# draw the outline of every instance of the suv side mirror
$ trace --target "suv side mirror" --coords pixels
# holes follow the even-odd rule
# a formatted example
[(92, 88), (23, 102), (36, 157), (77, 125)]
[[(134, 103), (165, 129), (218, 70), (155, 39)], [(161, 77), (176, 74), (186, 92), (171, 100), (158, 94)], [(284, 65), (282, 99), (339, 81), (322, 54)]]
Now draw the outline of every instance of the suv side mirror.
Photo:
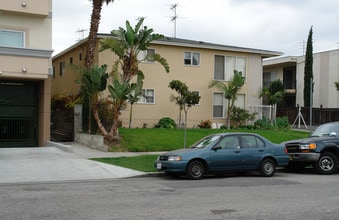
[(336, 132), (333, 131), (329, 133), (329, 136), (332, 137), (336, 137)]

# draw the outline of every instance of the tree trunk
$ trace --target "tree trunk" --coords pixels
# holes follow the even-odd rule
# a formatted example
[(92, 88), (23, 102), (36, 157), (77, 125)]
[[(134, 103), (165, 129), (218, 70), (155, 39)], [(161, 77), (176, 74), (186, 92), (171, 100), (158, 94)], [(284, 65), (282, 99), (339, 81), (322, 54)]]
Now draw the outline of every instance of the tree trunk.
[(184, 118), (184, 148), (186, 148), (186, 137), (187, 133), (186, 135), (187, 131), (187, 110), (184, 110), (185, 115)]
[(120, 112), (119, 111), (116, 115), (114, 112), (113, 123), (112, 127), (109, 133), (105, 136), (105, 140), (109, 142), (110, 143), (120, 143), (120, 136), (118, 131), (119, 123), (119, 116)]
[(130, 106), (130, 110), (129, 123), (129, 128), (133, 127), (132, 126), (132, 113), (133, 107), (132, 109), (133, 105), (132, 103)]
[(230, 130), (230, 121), (231, 107), (230, 100), (228, 100), (228, 104), (227, 115), (227, 120), (226, 118), (227, 124), (227, 129)]
[(92, 108), (93, 110), (93, 114), (96, 121), (99, 129), (103, 136), (106, 136), (108, 132), (107, 132), (100, 119), (99, 114), (98, 106), (98, 102), (97, 102), (95, 103), (94, 103)]
[(87, 69), (90, 69), (92, 67), (94, 58), (94, 52), (97, 38), (97, 34), (101, 17), (101, 12), (103, 0), (92, 0), (92, 5), (93, 5), (91, 17), (91, 21), (90, 30), (88, 38), (87, 47), (85, 58), (85, 65)]

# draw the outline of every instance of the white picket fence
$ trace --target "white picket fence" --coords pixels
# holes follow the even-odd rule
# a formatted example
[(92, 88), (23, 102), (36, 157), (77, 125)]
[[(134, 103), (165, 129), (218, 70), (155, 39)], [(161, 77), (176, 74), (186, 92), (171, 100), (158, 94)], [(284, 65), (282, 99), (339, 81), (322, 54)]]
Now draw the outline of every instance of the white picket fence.
[(273, 123), (275, 123), (276, 119), (276, 114), (277, 106), (275, 105), (247, 105), (247, 110), (251, 113), (256, 113), (255, 118), (253, 121), (249, 121), (248, 124), (252, 124), (257, 120), (265, 118), (269, 120)]

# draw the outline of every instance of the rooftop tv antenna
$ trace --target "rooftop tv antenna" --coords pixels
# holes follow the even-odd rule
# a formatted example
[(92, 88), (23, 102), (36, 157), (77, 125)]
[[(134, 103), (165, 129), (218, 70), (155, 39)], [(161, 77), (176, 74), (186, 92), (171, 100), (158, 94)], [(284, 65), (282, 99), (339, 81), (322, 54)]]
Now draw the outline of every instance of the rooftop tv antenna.
[(176, 4), (172, 4), (170, 9), (174, 11), (174, 15), (171, 17), (171, 21), (174, 22), (174, 38), (176, 38), (176, 21), (178, 17), (176, 9), (177, 9), (178, 3), (174, 3)]
[(87, 32), (87, 29), (79, 29), (75, 32), (80, 34), (81, 33), (82, 38), (77, 40), (79, 41), (83, 39), (84, 39), (84, 34), (86, 30)]
[[(143, 16), (139, 16), (135, 19), (139, 22), (141, 19), (145, 19), (144, 20), (148, 17)], [(144, 28), (144, 24), (142, 24), (142, 30)]]

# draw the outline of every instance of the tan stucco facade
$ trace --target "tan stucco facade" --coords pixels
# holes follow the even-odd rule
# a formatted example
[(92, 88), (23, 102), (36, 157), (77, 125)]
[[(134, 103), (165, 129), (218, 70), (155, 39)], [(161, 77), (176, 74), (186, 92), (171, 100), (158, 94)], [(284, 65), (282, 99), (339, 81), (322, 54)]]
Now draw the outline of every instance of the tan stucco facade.
[[(216, 88), (208, 89), (208, 84), (214, 77), (215, 55), (245, 58), (246, 83), (239, 92), (243, 97), (241, 106), (244, 107), (248, 104), (253, 105), (260, 105), (262, 100), (258, 98), (258, 92), (262, 82), (262, 61), (264, 57), (270, 57), (282, 54), (278, 52), (266, 51), (253, 49), (233, 47), (171, 38), (172, 39), (153, 41), (148, 49), (152, 49), (166, 59), (170, 67), (170, 72), (166, 73), (164, 69), (159, 63), (149, 62), (143, 62), (139, 64), (139, 69), (143, 71), (145, 78), (143, 88), (154, 91), (154, 103), (138, 103), (133, 105), (133, 114), (132, 127), (136, 127), (140, 128), (145, 124), (149, 127), (154, 127), (162, 117), (169, 117), (178, 122), (179, 116), (179, 107), (170, 101), (170, 94), (178, 95), (168, 87), (171, 80), (179, 80), (187, 84), (191, 91), (197, 91), (201, 97), (199, 104), (189, 109), (188, 113), (187, 126), (192, 127), (199, 124), (202, 121), (209, 120), (213, 123), (225, 124), (225, 117), (213, 117), (213, 107), (214, 101), (213, 97), (215, 93), (221, 93)], [(71, 56), (74, 64), (82, 63), (84, 59), (86, 38), (85, 39), (53, 57), (53, 67), (55, 71), (55, 77), (52, 81), (52, 95), (63, 94), (73, 94), (79, 92), (79, 86), (73, 82), (79, 75), (66, 68), (65, 75), (60, 77), (60, 62), (65, 62), (67, 67)], [(107, 64), (110, 72), (113, 62), (118, 59), (113, 53), (107, 50), (102, 52), (96, 52), (96, 54), (94, 62), (100, 65)], [(184, 65), (184, 52), (196, 53), (200, 54), (200, 61), (199, 65)], [(128, 127), (130, 104), (123, 110), (120, 118), (124, 127)], [(83, 60), (79, 62), (78, 58), (80, 53), (82, 53)], [(98, 35), (100, 38), (109, 36)]]
[(0, 30), (8, 32), (18, 32), (22, 33), (24, 43), (19, 46), (12, 46), (0, 41), (0, 81), (5, 82), (8, 80), (19, 82), (28, 81), (37, 82), (38, 88), (38, 136), (38, 146), (46, 146), (46, 141), (50, 140), (50, 108), (51, 86), (50, 76), (52, 72), (51, 64), (52, 46), (52, 0), (24, 0), (26, 1), (13, 0), (9, 1), (0, 1)]

